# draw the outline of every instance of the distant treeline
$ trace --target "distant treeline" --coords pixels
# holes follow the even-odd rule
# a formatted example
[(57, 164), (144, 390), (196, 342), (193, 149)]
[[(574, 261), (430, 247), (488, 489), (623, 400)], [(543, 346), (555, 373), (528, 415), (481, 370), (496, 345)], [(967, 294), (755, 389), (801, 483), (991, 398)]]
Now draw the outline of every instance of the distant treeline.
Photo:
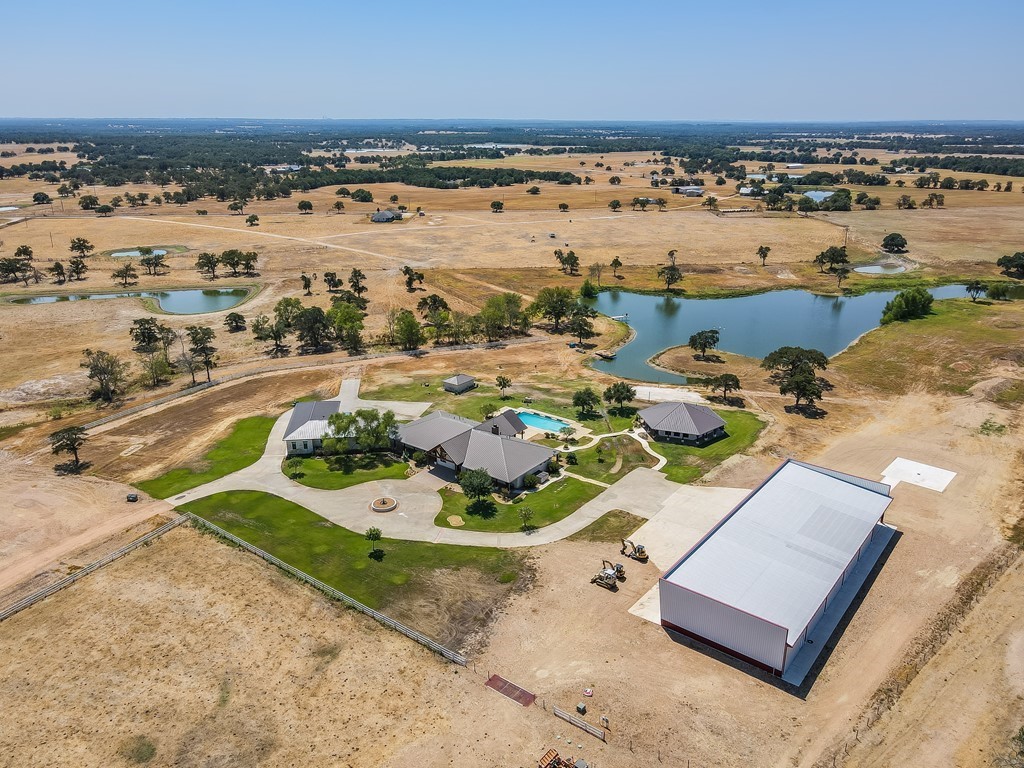
[[(140, 120), (120, 124), (94, 120), (41, 121), (0, 119), (0, 142), (42, 143), (63, 142), (79, 155), (74, 166), (49, 161), (20, 163), (0, 170), (0, 176), (26, 176), (52, 182), (72, 179), (86, 185), (118, 186), (128, 183), (180, 184), (188, 199), (212, 195), (220, 199), (278, 196), (329, 185), (368, 184), (385, 181), (434, 188), (504, 186), (536, 180), (576, 185), (582, 179), (570, 173), (530, 171), (508, 168), (434, 167), (430, 163), (534, 155), (625, 151), (649, 153), (651, 162), (670, 160), (688, 176), (707, 174), (741, 180), (754, 164), (819, 163), (860, 167), (879, 165), (851, 148), (915, 151), (893, 157), (893, 163), (921, 170), (931, 168), (999, 175), (1024, 175), (1024, 124), (1000, 123), (879, 123), (847, 125), (817, 124), (755, 124), (522, 122), (493, 124), (487, 121), (320, 121)], [(378, 153), (375, 148), (407, 145), (421, 149), (406, 156)], [(295, 165), (298, 170), (272, 174), (260, 166)], [(980, 153), (1021, 154), (1021, 158), (978, 157)], [(876, 174), (866, 174), (860, 183), (883, 184)], [(763, 146), (759, 151), (742, 151), (739, 146)], [(965, 153), (966, 157), (940, 156), (946, 152)], [(491, 143), (520, 146), (489, 147)], [(335, 154), (311, 156), (312, 151)]]

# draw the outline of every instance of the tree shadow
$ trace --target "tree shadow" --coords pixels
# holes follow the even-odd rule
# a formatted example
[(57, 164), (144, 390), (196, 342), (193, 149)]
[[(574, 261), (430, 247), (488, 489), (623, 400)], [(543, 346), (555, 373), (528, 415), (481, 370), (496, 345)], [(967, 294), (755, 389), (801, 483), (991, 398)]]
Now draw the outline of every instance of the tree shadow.
[(720, 395), (708, 395), (707, 399), (712, 402), (738, 408), (742, 408), (746, 405), (743, 397), (735, 396), (724, 397)]
[(799, 405), (788, 405), (783, 408), (787, 413), (792, 414), (801, 415), (809, 419), (823, 419), (829, 412), (814, 403), (810, 404), (803, 403)]
[(368, 555), (369, 558), (378, 562), (382, 562), (385, 557), (385, 551), (381, 549), (373, 549)]
[(694, 360), (704, 362), (718, 364), (724, 364), (725, 360), (718, 355), (713, 353), (709, 353), (704, 355), (696, 354), (692, 355)]
[(466, 510), (468, 514), (479, 517), (482, 519), (490, 519), (496, 516), (498, 511), (497, 506), (493, 500), (488, 498), (474, 500), (469, 503)]
[(63, 476), (79, 475), (93, 465), (88, 461), (81, 461), (76, 464), (73, 459), (68, 461), (59, 463), (53, 466), (56, 474)]

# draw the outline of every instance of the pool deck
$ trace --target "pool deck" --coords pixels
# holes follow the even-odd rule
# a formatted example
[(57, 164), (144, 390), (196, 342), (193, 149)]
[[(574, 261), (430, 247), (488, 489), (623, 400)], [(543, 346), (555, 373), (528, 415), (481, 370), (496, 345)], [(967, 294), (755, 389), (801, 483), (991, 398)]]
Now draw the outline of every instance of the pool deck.
[[(575, 438), (581, 438), (588, 437), (592, 434), (592, 430), (584, 426), (580, 422), (573, 420), (555, 416), (533, 408), (520, 406), (517, 407), (507, 406), (499, 410), (499, 413), (507, 411), (512, 411), (518, 413), (532, 413), (536, 415), (554, 420), (560, 423), (565, 424), (573, 428)], [(528, 425), (523, 437), (524, 439), (529, 440), (536, 438), (541, 438), (550, 431)]]

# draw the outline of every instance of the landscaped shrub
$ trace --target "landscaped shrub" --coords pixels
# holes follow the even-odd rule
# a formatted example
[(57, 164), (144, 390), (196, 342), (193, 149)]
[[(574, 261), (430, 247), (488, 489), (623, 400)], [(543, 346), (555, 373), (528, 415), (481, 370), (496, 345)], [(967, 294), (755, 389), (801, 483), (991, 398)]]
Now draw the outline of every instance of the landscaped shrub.
[(524, 488), (531, 490), (535, 488), (539, 485), (539, 478), (531, 473), (524, 476), (523, 481)]
[(574, 466), (578, 465), (578, 459), (575, 453), (569, 453), (566, 457), (566, 463), (569, 465)]
[(428, 461), (428, 455), (424, 451), (418, 450), (413, 453), (411, 457), (414, 464), (418, 466), (424, 466)]

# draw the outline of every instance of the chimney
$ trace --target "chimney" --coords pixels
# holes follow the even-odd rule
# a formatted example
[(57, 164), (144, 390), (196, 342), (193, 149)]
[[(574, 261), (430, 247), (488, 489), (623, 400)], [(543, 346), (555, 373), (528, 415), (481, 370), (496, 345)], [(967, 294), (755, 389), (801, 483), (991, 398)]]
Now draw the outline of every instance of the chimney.
[(492, 433), (493, 434), (498, 435), (500, 431), (498, 426), (497, 424), (493, 424), (491, 429)]

